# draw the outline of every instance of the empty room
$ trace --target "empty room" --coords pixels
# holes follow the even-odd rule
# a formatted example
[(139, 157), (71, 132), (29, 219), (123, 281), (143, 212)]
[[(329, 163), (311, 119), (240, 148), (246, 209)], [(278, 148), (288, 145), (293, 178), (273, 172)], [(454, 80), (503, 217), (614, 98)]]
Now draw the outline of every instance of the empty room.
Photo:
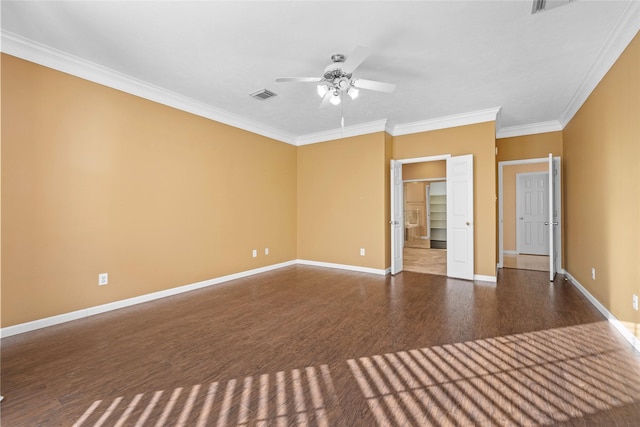
[(569, 0), (476, 1), (303, 1), (169, 2), (2, 1), (1, 6), (0, 424), (4, 426), (533, 426), (636, 426), (640, 410), (640, 2)]

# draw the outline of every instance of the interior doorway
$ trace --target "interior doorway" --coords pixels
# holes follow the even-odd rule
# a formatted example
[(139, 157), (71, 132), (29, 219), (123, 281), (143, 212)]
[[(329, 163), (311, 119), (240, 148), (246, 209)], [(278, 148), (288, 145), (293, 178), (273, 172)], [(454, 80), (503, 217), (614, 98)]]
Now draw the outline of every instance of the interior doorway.
[(562, 264), (560, 246), (561, 227), (560, 220), (560, 177), (559, 172), (560, 158), (549, 158), (529, 159), (499, 162), (498, 166), (499, 196), (499, 257), (498, 268), (512, 268), (550, 272), (552, 277)]
[(425, 163), (416, 163), (408, 165), (403, 169), (403, 178), (404, 200), (404, 232), (403, 261), (404, 269), (408, 271), (440, 275), (447, 275), (446, 232), (446, 164), (444, 160)]
[(446, 232), (447, 238), (446, 261), (446, 273), (447, 277), (471, 280), (475, 279), (474, 260), (475, 245), (474, 240), (474, 179), (473, 158), (472, 154), (452, 156), (446, 155), (398, 160), (390, 160), (390, 205), (391, 247), (391, 274), (395, 275), (403, 271), (404, 219), (403, 165), (441, 160), (445, 160), (446, 170)]

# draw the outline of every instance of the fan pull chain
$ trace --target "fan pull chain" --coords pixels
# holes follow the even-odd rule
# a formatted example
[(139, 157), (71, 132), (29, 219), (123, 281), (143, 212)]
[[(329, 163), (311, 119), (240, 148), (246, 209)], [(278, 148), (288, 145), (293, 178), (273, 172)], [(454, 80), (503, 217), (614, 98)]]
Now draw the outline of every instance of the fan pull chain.
[(344, 103), (341, 103), (341, 124), (342, 138), (344, 138)]

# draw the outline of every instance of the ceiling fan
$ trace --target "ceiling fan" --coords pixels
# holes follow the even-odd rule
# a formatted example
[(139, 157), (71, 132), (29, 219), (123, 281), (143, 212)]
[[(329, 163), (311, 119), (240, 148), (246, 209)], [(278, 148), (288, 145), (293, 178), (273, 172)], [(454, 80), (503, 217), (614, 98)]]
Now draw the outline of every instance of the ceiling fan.
[(353, 72), (369, 55), (369, 48), (358, 46), (349, 57), (345, 57), (345, 55), (338, 53), (331, 56), (332, 63), (327, 66), (322, 77), (278, 77), (275, 82), (318, 83), (317, 90), (320, 97), (322, 97), (321, 107), (325, 107), (329, 104), (336, 105), (340, 105), (342, 94), (346, 93), (351, 99), (355, 99), (358, 95), (360, 89), (364, 89), (388, 93), (393, 92), (397, 88), (395, 84), (357, 78), (352, 77)]

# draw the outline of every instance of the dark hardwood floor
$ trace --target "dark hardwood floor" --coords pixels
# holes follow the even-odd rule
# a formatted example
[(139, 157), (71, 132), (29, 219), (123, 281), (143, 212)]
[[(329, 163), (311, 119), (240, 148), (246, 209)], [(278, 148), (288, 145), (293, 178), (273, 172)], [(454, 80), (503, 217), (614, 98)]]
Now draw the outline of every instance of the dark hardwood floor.
[(543, 271), (501, 270), (497, 285), (409, 272), (387, 277), (307, 266), (292, 266), (240, 280), (3, 339), (1, 343), (1, 389), (5, 399), (0, 405), (1, 426), (230, 426), (303, 425), (334, 426), (413, 425), (417, 426), (504, 425), (637, 426), (640, 419), (640, 356), (562, 275), (551, 285)]

